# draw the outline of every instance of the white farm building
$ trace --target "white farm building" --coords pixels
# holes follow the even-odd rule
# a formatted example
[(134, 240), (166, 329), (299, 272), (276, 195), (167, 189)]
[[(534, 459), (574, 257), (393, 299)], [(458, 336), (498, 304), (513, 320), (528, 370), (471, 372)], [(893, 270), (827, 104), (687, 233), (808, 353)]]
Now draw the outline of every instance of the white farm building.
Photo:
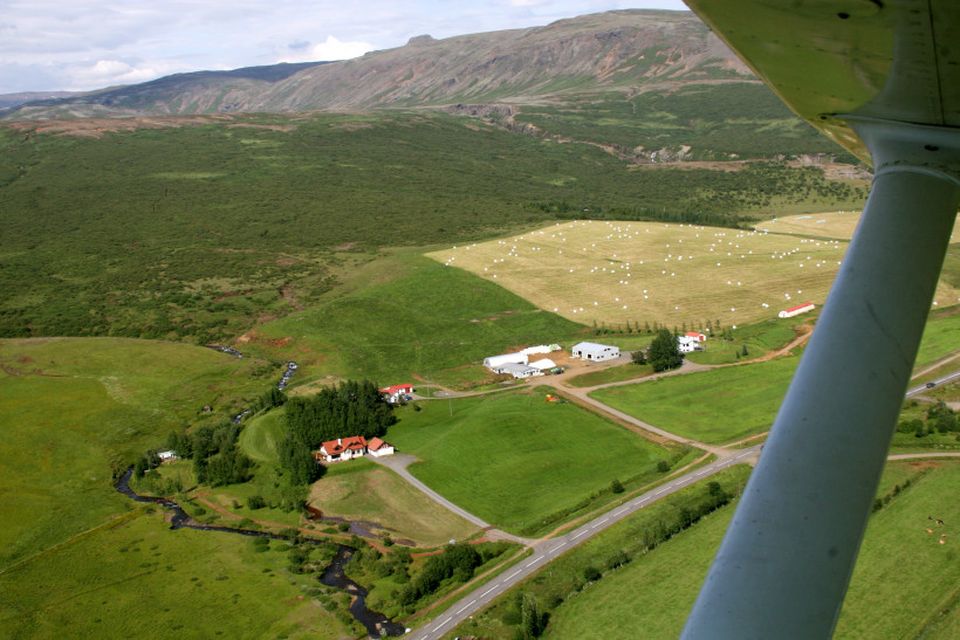
[(677, 337), (678, 350), (682, 353), (690, 353), (696, 351), (702, 350), (701, 341), (696, 337), (686, 335)]
[(816, 306), (811, 302), (806, 302), (799, 305), (783, 310), (778, 313), (778, 318), (790, 318), (813, 310)]
[(572, 357), (592, 361), (603, 361), (612, 360), (620, 357), (620, 352), (619, 347), (589, 342), (582, 342), (575, 345), (571, 348), (571, 353)]
[(543, 375), (541, 370), (525, 364), (507, 363), (492, 369), (496, 374), (508, 374), (517, 379), (524, 379), (529, 377)]

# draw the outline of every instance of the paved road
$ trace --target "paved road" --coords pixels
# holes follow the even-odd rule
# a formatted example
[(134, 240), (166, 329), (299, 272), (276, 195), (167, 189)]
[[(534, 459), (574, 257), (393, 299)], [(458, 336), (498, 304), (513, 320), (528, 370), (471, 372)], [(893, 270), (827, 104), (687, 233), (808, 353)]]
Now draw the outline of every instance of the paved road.
[(490, 524), (447, 499), (429, 487), (410, 473), (407, 468), (411, 464), (417, 461), (416, 457), (406, 454), (395, 454), (387, 457), (369, 457), (370, 460), (390, 469), (399, 475), (412, 486), (443, 507), (486, 531), (486, 537), (493, 539), (509, 540), (528, 546), (533, 545), (537, 540), (516, 536), (495, 528)]
[(413, 632), (409, 637), (415, 640), (435, 640), (450, 631), (469, 616), (485, 607), (492, 601), (560, 555), (581, 544), (639, 510), (709, 476), (736, 464), (745, 462), (758, 454), (760, 447), (755, 446), (685, 474), (637, 497), (562, 536), (541, 541), (535, 545), (533, 554), (491, 581), (479, 587), (448, 607), (444, 613), (425, 627)]
[(920, 394), (932, 388), (960, 379), (960, 371), (956, 371), (952, 373), (931, 381), (934, 387), (928, 387), (926, 384), (915, 387), (906, 393), (906, 397), (909, 397)]

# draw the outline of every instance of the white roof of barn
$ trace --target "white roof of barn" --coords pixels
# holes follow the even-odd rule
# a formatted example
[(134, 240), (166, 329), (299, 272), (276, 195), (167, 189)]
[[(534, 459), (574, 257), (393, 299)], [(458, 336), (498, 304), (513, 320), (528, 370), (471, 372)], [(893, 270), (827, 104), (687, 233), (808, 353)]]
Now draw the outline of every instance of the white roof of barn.
[(540, 370), (546, 370), (554, 368), (557, 366), (555, 362), (548, 358), (543, 358), (545, 359), (538, 360), (529, 364), (530, 367)]
[(488, 357), (484, 359), (484, 365), (490, 368), (493, 368), (510, 363), (527, 365), (528, 357), (525, 353), (512, 353)]
[(618, 349), (617, 347), (613, 346), (590, 342), (582, 342), (573, 346), (571, 350), (575, 350), (586, 351), (594, 353)]

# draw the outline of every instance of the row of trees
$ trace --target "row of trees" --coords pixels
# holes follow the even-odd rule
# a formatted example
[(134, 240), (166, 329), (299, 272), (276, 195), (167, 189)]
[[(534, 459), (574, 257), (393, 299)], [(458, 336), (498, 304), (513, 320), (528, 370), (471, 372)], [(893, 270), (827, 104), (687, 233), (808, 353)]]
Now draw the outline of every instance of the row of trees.
[(376, 385), (369, 381), (348, 381), (338, 386), (324, 389), (314, 396), (291, 398), (286, 405), (286, 435), (279, 445), (280, 466), (288, 473), (292, 483), (306, 484), (315, 481), (324, 469), (314, 461), (312, 451), (318, 448), (322, 442), (352, 436), (361, 435), (367, 438), (385, 435), (387, 428), (396, 422), (391, 405), (384, 400)]

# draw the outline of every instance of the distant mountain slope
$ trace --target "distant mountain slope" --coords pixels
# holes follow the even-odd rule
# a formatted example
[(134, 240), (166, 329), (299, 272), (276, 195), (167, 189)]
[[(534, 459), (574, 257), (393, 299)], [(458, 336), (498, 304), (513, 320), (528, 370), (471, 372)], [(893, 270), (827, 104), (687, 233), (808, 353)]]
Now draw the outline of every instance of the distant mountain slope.
[(357, 59), (324, 64), (282, 65), (225, 72), (202, 72), (165, 77), (151, 82), (109, 90), (83, 97), (37, 103), (22, 107), (7, 117), (22, 118), (74, 115), (215, 113), (220, 112), (290, 112), (320, 109), (353, 110), (372, 108), (454, 104), (461, 102), (503, 102), (528, 103), (549, 97), (613, 90), (632, 93), (656, 86), (670, 88), (693, 82), (755, 81), (747, 68), (690, 12), (626, 10), (583, 16), (540, 27), (460, 36), (442, 40), (420, 35), (402, 47), (369, 53)]

